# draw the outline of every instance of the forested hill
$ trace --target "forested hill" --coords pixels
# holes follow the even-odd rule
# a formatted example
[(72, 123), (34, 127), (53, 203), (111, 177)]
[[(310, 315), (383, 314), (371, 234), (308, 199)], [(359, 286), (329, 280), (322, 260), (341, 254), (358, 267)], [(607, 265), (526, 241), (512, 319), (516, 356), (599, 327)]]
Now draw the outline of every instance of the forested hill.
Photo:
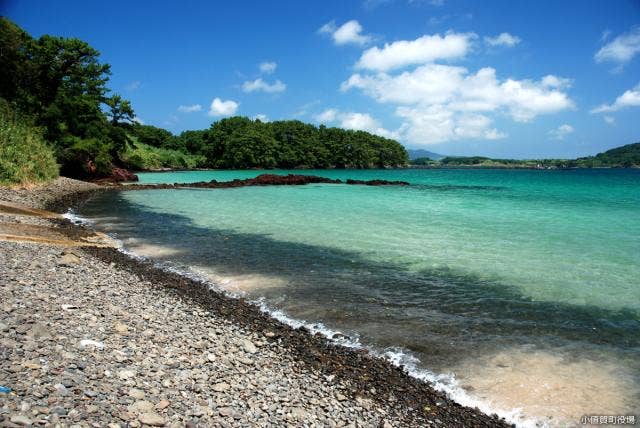
[(0, 183), (34, 182), (48, 180), (59, 172), (70, 177), (95, 178), (110, 175), (114, 166), (142, 169), (157, 168), (365, 168), (403, 166), (408, 163), (407, 152), (398, 142), (365, 132), (313, 126), (297, 121), (279, 121), (267, 123), (242, 117), (233, 117), (218, 121), (205, 130), (187, 131), (176, 137), (166, 130), (137, 124), (134, 109), (130, 102), (109, 89), (110, 65), (101, 61), (99, 52), (82, 40), (45, 35), (35, 39), (10, 20), (0, 16)]
[[(322, 125), (318, 127), (295, 120), (267, 122), (237, 116), (214, 122), (208, 130), (186, 131), (176, 136), (160, 128), (136, 124), (129, 131), (136, 141), (145, 145), (163, 149), (174, 150), (198, 156), (199, 166), (215, 168), (371, 168), (405, 166), (408, 162), (408, 156), (403, 146), (396, 141), (361, 131), (328, 128)], [(136, 164), (136, 160), (125, 156), (125, 160), (135, 168), (145, 169), (145, 164)]]
[(640, 142), (615, 148), (596, 155), (574, 159), (498, 159), (479, 156), (465, 157), (455, 157), (451, 156), (436, 160), (425, 157), (411, 160), (411, 164), (418, 167), (437, 168), (461, 167), (476, 168), (533, 168), (543, 169), (566, 168), (625, 168), (640, 167)]

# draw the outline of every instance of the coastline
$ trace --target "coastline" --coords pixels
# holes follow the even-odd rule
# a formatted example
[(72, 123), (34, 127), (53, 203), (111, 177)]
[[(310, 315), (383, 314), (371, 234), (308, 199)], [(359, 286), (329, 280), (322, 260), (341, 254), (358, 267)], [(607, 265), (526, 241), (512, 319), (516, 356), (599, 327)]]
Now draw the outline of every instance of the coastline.
[[(114, 248), (84, 247), (75, 255), (80, 261), (77, 265), (58, 267), (62, 249), (41, 244), (2, 242), (2, 252), (7, 261), (3, 277), (16, 279), (25, 276), (43, 277), (47, 269), (55, 268), (75, 280), (64, 284), (72, 288), (67, 295), (49, 294), (46, 286), (35, 281), (23, 290), (15, 287), (18, 282), (0, 283), (3, 303), (18, 302), (18, 308), (3, 308), (3, 345), (9, 357), (2, 360), (3, 382), (16, 382), (15, 394), (0, 394), (0, 409), (10, 409), (0, 413), (0, 423), (22, 416), (51, 423), (53, 418), (62, 423), (85, 421), (128, 423), (130, 427), (142, 424), (147, 413), (161, 417), (163, 424), (182, 424), (195, 419), (197, 424), (218, 423), (222, 425), (263, 424), (296, 424), (342, 426), (352, 423), (369, 426), (508, 426), (505, 422), (454, 402), (427, 384), (412, 377), (389, 362), (369, 355), (366, 351), (336, 346), (323, 337), (283, 324), (242, 299), (230, 298), (199, 281), (157, 268), (152, 263), (130, 257)], [(26, 357), (36, 351), (25, 348), (16, 322), (19, 317), (24, 325), (46, 324), (48, 330), (63, 328), (65, 319), (89, 307), (110, 315), (111, 306), (123, 305), (129, 313), (128, 325), (144, 319), (145, 314), (161, 323), (164, 336), (177, 335), (176, 319), (190, 326), (189, 335), (179, 337), (184, 344), (199, 351), (193, 358), (178, 359), (177, 366), (163, 363), (162, 352), (151, 351), (158, 356), (132, 378), (123, 379), (116, 373), (117, 383), (107, 376), (108, 384), (120, 383), (124, 389), (144, 387), (145, 400), (127, 394), (111, 405), (108, 396), (93, 414), (76, 404), (56, 414), (54, 406), (48, 406), (49, 412), (32, 416), (38, 406), (30, 402), (28, 382), (36, 363)], [(42, 186), (27, 190), (0, 189), (0, 198), (58, 212), (77, 206), (95, 192), (116, 189), (60, 178), (55, 183), (66, 183), (52, 189)], [(163, 386), (164, 379), (176, 386), (187, 368), (194, 371), (192, 362), (197, 362), (197, 370), (209, 375), (204, 383), (190, 377), (184, 382), (199, 385), (200, 391), (185, 389), (205, 401), (197, 415), (191, 414), (181, 390), (174, 394), (166, 393), (177, 389)], [(76, 298), (84, 301), (77, 310), (65, 311), (63, 319), (49, 319), (22, 311), (26, 297), (33, 293), (44, 295), (52, 313), (60, 312), (61, 301)], [(118, 349), (108, 345), (122, 336), (110, 319), (102, 336), (105, 349), (85, 349), (87, 364), (81, 371), (91, 373), (93, 360), (112, 356), (118, 365)], [(61, 234), (73, 239), (91, 232), (67, 220), (38, 218), (38, 222), (52, 223)], [(285, 401), (275, 400), (265, 393), (272, 382), (281, 383), (284, 379), (293, 383)], [(277, 407), (254, 413), (258, 419), (247, 419), (254, 409), (245, 405), (258, 397)], [(231, 360), (229, 380), (218, 383), (215, 361)], [(143, 333), (150, 329), (139, 327), (133, 339), (140, 349), (154, 345), (152, 337)], [(68, 394), (57, 401), (65, 402), (79, 394), (84, 401), (97, 401), (83, 390), (78, 394)], [(55, 376), (48, 374), (43, 389), (58, 391)], [(265, 380), (254, 387), (237, 389), (234, 382), (251, 384), (253, 379)], [(41, 255), (49, 261), (37, 265), (24, 257)], [(158, 371), (165, 372), (158, 386), (145, 387), (158, 381)], [(149, 306), (128, 305), (129, 301), (149, 302)], [(115, 293), (110, 306), (104, 306), (111, 291)], [(127, 279), (128, 283), (114, 283), (107, 278)], [(82, 288), (87, 282), (93, 284), (87, 295)], [(135, 404), (152, 398), (153, 406)], [(164, 323), (167, 308), (175, 308)], [(219, 334), (209, 337), (213, 325)], [(170, 401), (167, 407), (158, 406), (163, 400)], [(96, 275), (107, 283), (95, 282)]]

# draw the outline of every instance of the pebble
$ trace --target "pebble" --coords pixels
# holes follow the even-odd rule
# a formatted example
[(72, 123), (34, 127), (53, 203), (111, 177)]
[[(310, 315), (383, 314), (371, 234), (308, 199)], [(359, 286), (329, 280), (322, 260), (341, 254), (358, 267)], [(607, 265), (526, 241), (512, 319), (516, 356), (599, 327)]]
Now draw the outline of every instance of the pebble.
[(164, 418), (160, 415), (156, 413), (141, 413), (138, 418), (141, 423), (151, 426), (164, 426), (165, 422)]

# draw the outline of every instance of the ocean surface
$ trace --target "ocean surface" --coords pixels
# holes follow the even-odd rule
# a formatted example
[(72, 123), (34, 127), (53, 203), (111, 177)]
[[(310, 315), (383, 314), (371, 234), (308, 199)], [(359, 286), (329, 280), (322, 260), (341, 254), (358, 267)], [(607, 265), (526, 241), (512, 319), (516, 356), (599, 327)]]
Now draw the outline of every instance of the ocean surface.
[[(258, 301), (278, 315), (312, 324), (324, 331), (338, 331), (349, 337), (348, 343), (368, 347), (407, 367), (414, 375), (433, 381), (460, 402), (503, 415), (520, 424), (577, 425), (583, 415), (637, 415), (640, 411), (640, 170), (407, 170), (346, 170), (278, 171), (274, 173), (302, 173), (334, 178), (405, 180), (412, 185), (376, 187), (330, 184), (219, 189), (152, 190), (102, 193), (88, 202), (78, 214), (92, 221), (97, 229), (117, 237), (129, 251), (208, 278), (216, 286)], [(199, 171), (139, 174), (142, 183), (168, 183), (249, 178), (268, 171)]]

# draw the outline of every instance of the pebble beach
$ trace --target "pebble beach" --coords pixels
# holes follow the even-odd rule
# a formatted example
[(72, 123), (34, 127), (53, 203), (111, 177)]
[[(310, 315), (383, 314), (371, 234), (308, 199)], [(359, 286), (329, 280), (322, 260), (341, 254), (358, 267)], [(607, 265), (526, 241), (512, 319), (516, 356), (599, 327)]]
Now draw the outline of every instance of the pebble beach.
[[(234, 299), (196, 280), (159, 269), (151, 263), (129, 257), (116, 248), (99, 245), (69, 245), (15, 238), (0, 240), (0, 387), (0, 427), (31, 426), (123, 427), (154, 426), (316, 426), (320, 427), (507, 426), (504, 421), (455, 403), (429, 385), (408, 376), (402, 369), (360, 350), (344, 348), (307, 331), (282, 324), (242, 299)], [(61, 177), (50, 184), (26, 189), (0, 188), (0, 201), (62, 213), (102, 187)], [(6, 212), (0, 214), (3, 230), (48, 228), (74, 242), (92, 235), (93, 231), (54, 216)]]

